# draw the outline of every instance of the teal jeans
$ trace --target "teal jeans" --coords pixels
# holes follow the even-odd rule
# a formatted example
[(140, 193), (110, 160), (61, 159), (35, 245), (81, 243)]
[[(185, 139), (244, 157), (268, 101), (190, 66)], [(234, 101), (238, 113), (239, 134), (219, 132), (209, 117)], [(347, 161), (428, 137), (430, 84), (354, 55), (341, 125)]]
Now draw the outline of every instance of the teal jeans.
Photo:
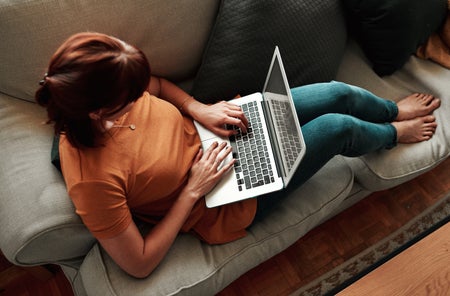
[(299, 187), (311, 177), (332, 158), (337, 155), (342, 155), (350, 157), (357, 157), (381, 149), (389, 149), (397, 145), (397, 131), (391, 123), (397, 117), (398, 111), (397, 105), (391, 101), (383, 99), (364, 89), (343, 83), (333, 81), (329, 83), (320, 83), (303, 86), (291, 89), (292, 94), (300, 122), (306, 146), (306, 153), (298, 169), (288, 187), (280, 192), (272, 193), (258, 198), (258, 216), (267, 208), (271, 208), (275, 197), (285, 196), (292, 190)]

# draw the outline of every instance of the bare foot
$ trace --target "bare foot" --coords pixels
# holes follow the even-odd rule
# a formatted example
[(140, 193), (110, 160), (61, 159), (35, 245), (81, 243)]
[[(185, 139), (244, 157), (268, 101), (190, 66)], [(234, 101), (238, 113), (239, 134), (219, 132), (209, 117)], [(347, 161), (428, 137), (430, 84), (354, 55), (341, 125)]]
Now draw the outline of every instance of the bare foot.
[(440, 99), (436, 98), (431, 95), (415, 93), (401, 100), (397, 104), (399, 111), (397, 116), (396, 121), (400, 121), (407, 120), (431, 114), (432, 112), (440, 106)]
[(397, 130), (397, 143), (414, 143), (429, 140), (434, 135), (437, 125), (435, 117), (431, 115), (426, 116), (418, 117), (412, 119), (400, 121), (396, 121), (392, 123)]

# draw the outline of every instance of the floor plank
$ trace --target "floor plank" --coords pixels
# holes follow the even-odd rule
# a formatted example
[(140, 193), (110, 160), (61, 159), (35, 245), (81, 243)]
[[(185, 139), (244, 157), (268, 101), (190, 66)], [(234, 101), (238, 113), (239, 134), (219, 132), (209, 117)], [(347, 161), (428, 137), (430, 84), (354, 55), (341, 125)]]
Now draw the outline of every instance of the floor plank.
[(369, 295), (373, 296), (396, 295), (450, 295), (450, 223), (448, 223), (382, 265), (348, 287), (339, 293), (338, 296), (350, 296)]

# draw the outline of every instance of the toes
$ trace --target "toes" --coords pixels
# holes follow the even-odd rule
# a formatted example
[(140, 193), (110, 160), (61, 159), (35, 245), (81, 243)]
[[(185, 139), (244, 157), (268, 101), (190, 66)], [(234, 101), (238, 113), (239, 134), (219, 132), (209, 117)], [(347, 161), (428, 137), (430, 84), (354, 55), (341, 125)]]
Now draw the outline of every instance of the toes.
[(433, 99), (433, 96), (426, 94), (424, 94), (421, 98), (423, 104), (425, 105), (429, 105)]
[(426, 94), (420, 93), (419, 93), (415, 96), (418, 98), (420, 99), (418, 100), (423, 100), (425, 98)]
[(431, 131), (427, 131), (423, 132), (422, 137), (429, 139), (431, 139), (435, 133), (435, 131), (433, 130)]
[(435, 116), (431, 115), (428, 115), (423, 117), (423, 122), (426, 123), (431, 123), (436, 121), (436, 120)]
[(436, 98), (432, 97), (434, 98), (430, 101), (429, 105), (431, 109), (432, 108), (434, 110), (438, 108), (439, 106), (440, 108), (441, 100), (438, 98)]
[(431, 135), (435, 133), (436, 129), (434, 126), (430, 126), (430, 127), (425, 128), (423, 132), (425, 135), (425, 133), (427, 134), (431, 134)]
[(435, 109), (439, 107), (440, 105), (440, 100), (439, 98), (435, 98), (433, 95), (429, 94), (419, 94), (418, 98), (421, 100), (422, 105), (429, 107), (431, 108), (429, 109)]

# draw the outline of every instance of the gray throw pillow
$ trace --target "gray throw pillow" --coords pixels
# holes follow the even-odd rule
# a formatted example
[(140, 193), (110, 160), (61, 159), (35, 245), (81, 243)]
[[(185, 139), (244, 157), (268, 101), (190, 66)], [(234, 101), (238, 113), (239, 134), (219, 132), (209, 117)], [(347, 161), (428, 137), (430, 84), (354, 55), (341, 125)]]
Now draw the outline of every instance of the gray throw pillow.
[(343, 0), (344, 7), (348, 12), (348, 19), (351, 27), (356, 33), (364, 51), (368, 58), (373, 64), (374, 71), (379, 75), (389, 75), (401, 68), (416, 51), (418, 47), (426, 41), (432, 33), (436, 31), (443, 23), (447, 14), (447, 0), (367, 0), (363, 1), (357, 0)]
[(262, 90), (275, 45), (279, 46), (289, 81), (291, 87), (334, 79), (344, 51), (347, 36), (345, 20), (340, 1), (332, 0), (310, 1), (287, 0), (283, 1), (273, 0), (223, 0), (218, 15), (193, 86), (192, 93), (196, 98), (206, 103), (211, 103), (221, 100), (226, 100), (238, 95), (245, 95)]

